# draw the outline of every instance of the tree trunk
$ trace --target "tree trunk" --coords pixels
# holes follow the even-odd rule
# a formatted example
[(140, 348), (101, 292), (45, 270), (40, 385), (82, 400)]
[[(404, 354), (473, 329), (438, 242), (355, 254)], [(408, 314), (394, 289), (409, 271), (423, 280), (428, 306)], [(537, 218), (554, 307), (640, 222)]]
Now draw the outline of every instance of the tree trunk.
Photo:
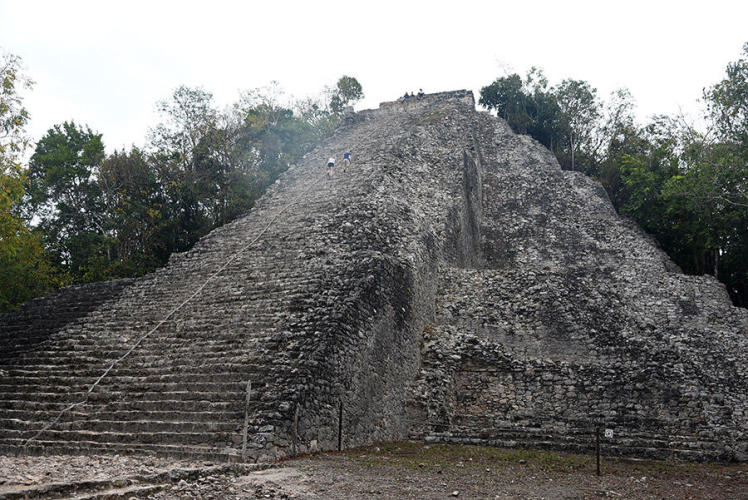
[(717, 249), (713, 249), (713, 266), (714, 266), (713, 270), (713, 274), (715, 278), (719, 279), (718, 276), (719, 253), (719, 248), (715, 248)]
[(571, 170), (575, 170), (575, 143), (574, 139), (573, 134), (570, 136), (571, 156)]

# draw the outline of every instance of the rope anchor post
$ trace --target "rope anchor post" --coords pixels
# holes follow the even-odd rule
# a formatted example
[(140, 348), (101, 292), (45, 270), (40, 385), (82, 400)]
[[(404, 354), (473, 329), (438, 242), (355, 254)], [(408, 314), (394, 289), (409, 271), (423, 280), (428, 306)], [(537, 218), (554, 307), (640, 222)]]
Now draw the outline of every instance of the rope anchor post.
[(249, 408), (251, 396), (251, 380), (248, 380), (246, 390), (245, 409), (242, 442), (242, 459), (246, 461), (246, 454), (248, 435), (249, 413)]
[(338, 421), (338, 451), (342, 451), (342, 444), (343, 422), (343, 404), (342, 399), (339, 404)]

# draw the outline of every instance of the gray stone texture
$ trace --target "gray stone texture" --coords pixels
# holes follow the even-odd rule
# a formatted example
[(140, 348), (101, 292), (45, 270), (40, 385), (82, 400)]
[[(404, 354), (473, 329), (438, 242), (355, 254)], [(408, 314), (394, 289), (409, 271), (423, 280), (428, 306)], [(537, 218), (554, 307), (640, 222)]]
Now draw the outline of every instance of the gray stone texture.
[[(594, 424), (615, 428), (615, 438), (605, 445), (614, 453), (699, 459), (746, 460), (746, 310), (732, 307), (723, 286), (710, 277), (683, 276), (649, 237), (616, 214), (600, 185), (580, 174), (561, 171), (552, 154), (527, 137), (514, 135), (502, 120), (475, 111), (472, 93), (457, 90), (347, 115), (342, 129), (284, 174), (247, 216), (207, 234), (191, 251), (173, 256), (168, 266), (142, 278), (64, 289), (0, 319), (0, 451), (7, 453), (82, 453), (108, 451), (259, 461), (337, 447), (341, 403), (343, 447), (410, 436), (436, 441), (544, 446), (586, 451)], [(326, 158), (352, 150), (352, 172), (326, 177)], [(138, 346), (87, 392), (110, 364), (139, 342)], [(24, 447), (26, 440), (54, 421), (52, 425)], [(71, 403), (87, 402), (61, 414)]]

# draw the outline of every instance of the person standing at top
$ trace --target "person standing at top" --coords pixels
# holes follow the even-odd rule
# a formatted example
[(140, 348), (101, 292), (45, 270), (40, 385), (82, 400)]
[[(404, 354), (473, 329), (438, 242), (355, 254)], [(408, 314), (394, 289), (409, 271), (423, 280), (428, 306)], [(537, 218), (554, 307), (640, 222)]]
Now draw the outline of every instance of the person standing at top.
[(344, 168), (344, 172), (349, 172), (349, 168), (351, 163), (351, 155), (350, 150), (346, 150), (346, 151), (343, 156)]
[(330, 179), (333, 175), (335, 162), (335, 157), (331, 156), (328, 161), (328, 176)]
[(422, 100), (425, 95), (421, 87), (417, 95), (417, 100)]

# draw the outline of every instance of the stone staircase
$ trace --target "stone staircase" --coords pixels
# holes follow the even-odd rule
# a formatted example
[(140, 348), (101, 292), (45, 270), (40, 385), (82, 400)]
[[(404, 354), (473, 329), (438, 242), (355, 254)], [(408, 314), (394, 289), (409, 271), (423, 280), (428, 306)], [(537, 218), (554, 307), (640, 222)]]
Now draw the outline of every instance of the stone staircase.
[[(390, 212), (408, 210), (401, 199), (404, 184), (395, 179), (391, 150), (418, 125), (417, 120), (445, 106), (437, 96), (408, 110), (383, 110), (379, 113), (364, 113), (283, 175), (247, 216), (211, 232), (186, 253), (172, 256), (167, 267), (135, 280), (64, 289), (50, 297), (31, 302), (0, 321), (0, 453), (149, 453), (217, 460), (269, 460), (299, 449), (332, 448), (337, 432), (332, 402), (348, 396), (351, 410), (371, 404), (355, 391), (355, 357), (368, 356), (367, 329), (394, 319), (389, 282), (402, 264), (392, 258), (410, 241), (422, 237), (421, 227), (393, 226), (399, 219)], [(325, 160), (331, 153), (340, 157), (349, 147), (355, 154), (351, 173), (326, 177)], [(364, 417), (357, 422), (396, 437), (399, 430), (391, 430), (374, 411), (371, 424)], [(373, 397), (406, 397), (378, 391)], [(374, 363), (390, 364), (388, 357)]]
[[(158, 325), (159, 317), (176, 308), (190, 290), (200, 285), (208, 273), (183, 273), (187, 259), (177, 267), (133, 283), (113, 306), (88, 315), (81, 323), (21, 354), (1, 347), (0, 367), (9, 375), (3, 377), (0, 426), (3, 430), (0, 446), (14, 450), (71, 404), (87, 402), (64, 413), (57, 424), (38, 435), (25, 451), (66, 452), (95, 450), (144, 451), (214, 458), (218, 455), (235, 458), (244, 415), (247, 380), (255, 383), (255, 399), (264, 397), (267, 357), (263, 357), (263, 345), (281, 327), (285, 310), (305, 277), (268, 263), (253, 266), (251, 275), (262, 277), (236, 286), (216, 280), (216, 286), (235, 288), (227, 293), (207, 294), (197, 303), (188, 303), (111, 369), (89, 395), (88, 390), (114, 361), (126, 354), (135, 340)], [(240, 300), (244, 304), (239, 317), (226, 316), (227, 310)], [(211, 270), (208, 259), (191, 259), (203, 269)], [(249, 274), (238, 263), (228, 274)], [(247, 252), (242, 262), (252, 262), (259, 252)]]

